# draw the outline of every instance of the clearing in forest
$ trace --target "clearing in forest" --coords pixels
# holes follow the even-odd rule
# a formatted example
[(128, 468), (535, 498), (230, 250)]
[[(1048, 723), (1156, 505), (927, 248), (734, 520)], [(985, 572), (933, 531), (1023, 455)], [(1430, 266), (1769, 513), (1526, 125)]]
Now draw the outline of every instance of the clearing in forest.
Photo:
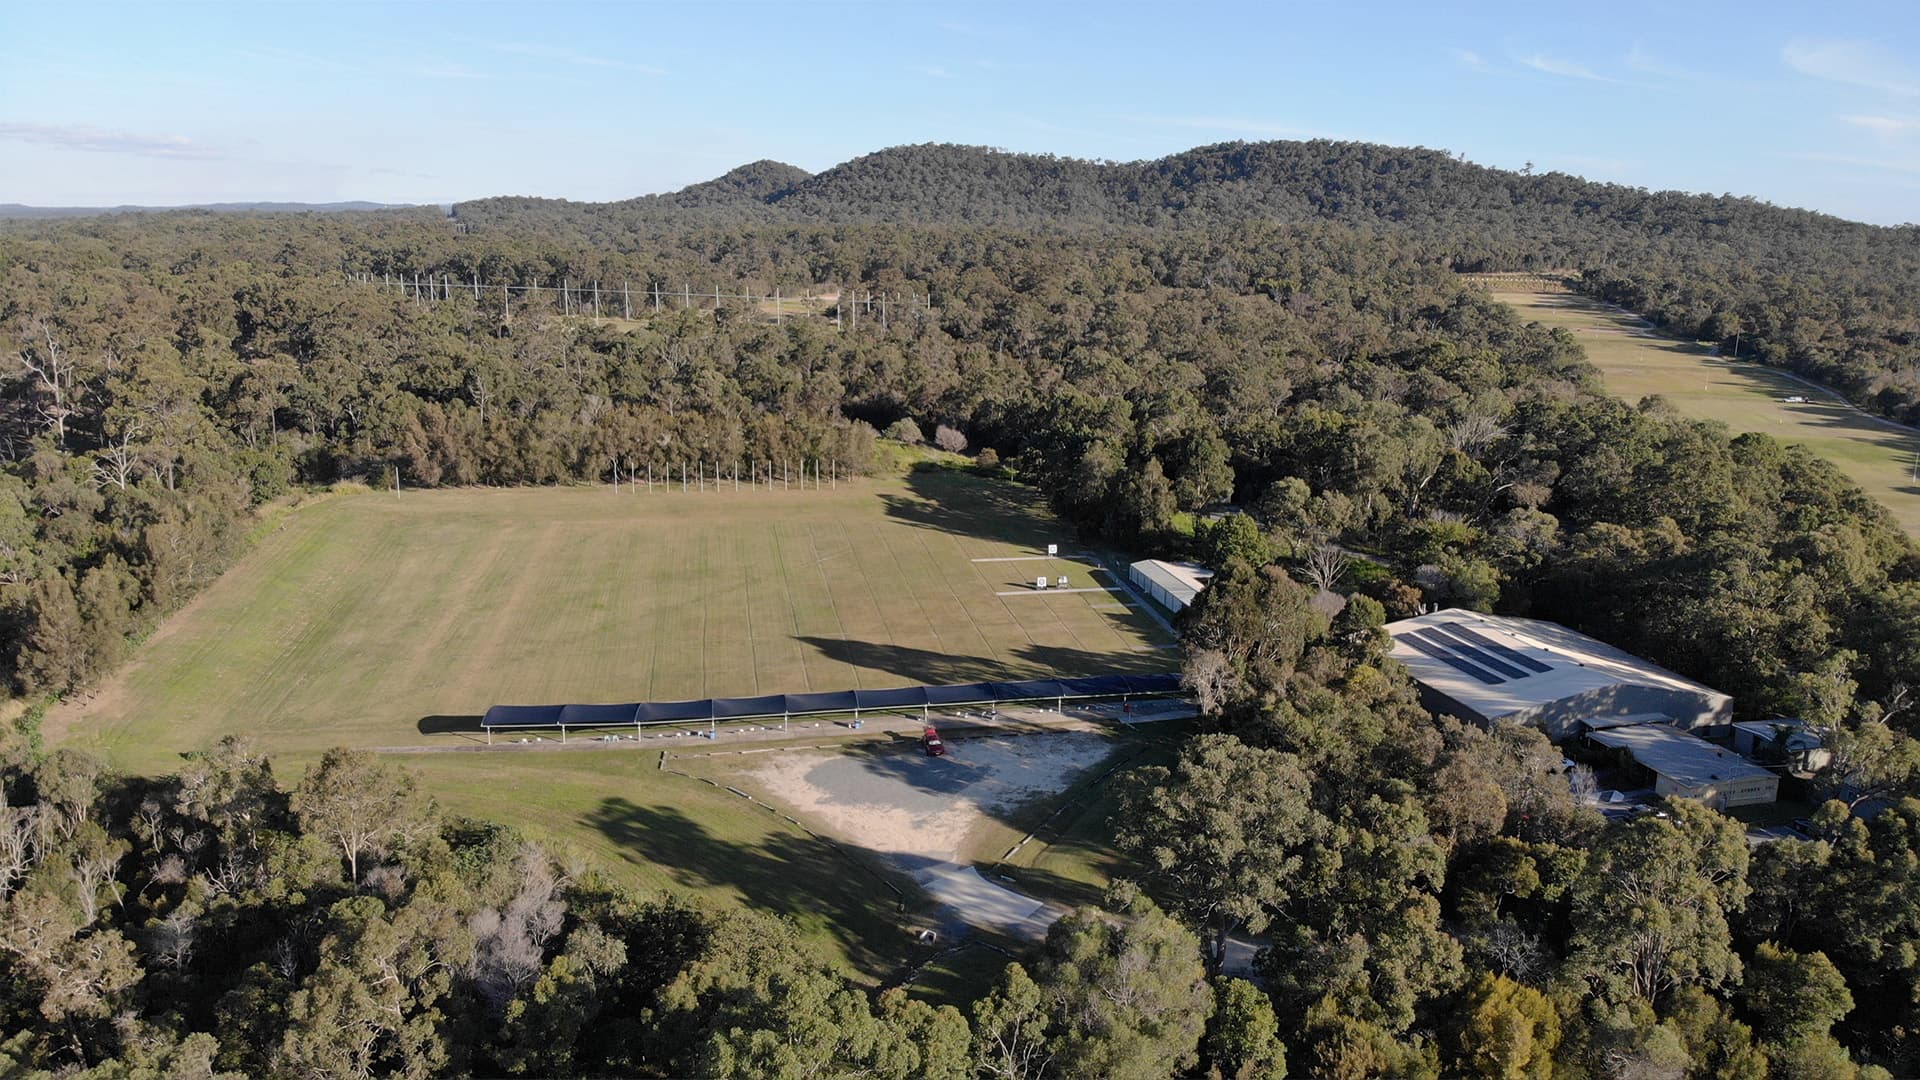
[(1572, 293), (1499, 291), (1496, 283), (1495, 297), (1515, 307), (1526, 318), (1570, 330), (1602, 373), (1608, 391), (1630, 401), (1659, 394), (1685, 416), (1722, 422), (1735, 432), (1763, 432), (1790, 443), (1799, 443), (1828, 460), (1889, 509), (1907, 533), (1920, 537), (1920, 464), (1920, 433), (1861, 412), (1831, 393), (1772, 367), (1720, 358), (1711, 347), (1666, 336), (1632, 313)]
[[(333, 746), (457, 745), (490, 703), (628, 702), (1161, 670), (1178, 666), (1165, 633), (1107, 591), (1031, 591), (1042, 572), (1086, 590), (1108, 582), (1074, 553), (1069, 534), (1029, 488), (926, 465), (897, 476), (840, 482), (834, 490), (644, 491), (589, 487), (336, 494), (291, 512), (242, 561), (168, 622), (101, 689), (58, 706), (45, 725), (50, 739), (99, 751), (130, 771), (163, 771), (228, 732), (251, 732), (268, 751), (302, 753)], [(1061, 543), (1063, 558), (1019, 559), (1045, 551), (1046, 543)]]

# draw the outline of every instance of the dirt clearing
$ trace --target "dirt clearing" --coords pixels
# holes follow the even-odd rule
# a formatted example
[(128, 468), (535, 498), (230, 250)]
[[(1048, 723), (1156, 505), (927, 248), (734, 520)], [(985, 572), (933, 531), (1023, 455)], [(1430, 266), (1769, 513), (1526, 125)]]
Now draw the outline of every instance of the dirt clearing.
[(879, 853), (918, 860), (961, 861), (970, 834), (989, 818), (1002, 819), (1026, 803), (1066, 790), (1082, 773), (1109, 757), (1118, 747), (1110, 736), (1093, 731), (954, 740), (945, 757), (931, 758), (916, 750), (782, 753), (746, 774), (760, 787), (799, 816), (846, 841)]

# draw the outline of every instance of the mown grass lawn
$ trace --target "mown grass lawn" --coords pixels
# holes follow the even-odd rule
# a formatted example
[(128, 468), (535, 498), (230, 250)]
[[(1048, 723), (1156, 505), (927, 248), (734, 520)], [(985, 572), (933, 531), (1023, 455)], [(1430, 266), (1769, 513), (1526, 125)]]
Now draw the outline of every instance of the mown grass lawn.
[[(1773, 369), (1750, 363), (1731, 363), (1712, 356), (1710, 348), (1649, 331), (1637, 317), (1575, 294), (1544, 292), (1495, 292), (1497, 298), (1517, 308), (1523, 317), (1570, 330), (1602, 373), (1607, 390), (1632, 402), (1658, 394), (1686, 416), (1722, 422), (1734, 432), (1762, 432), (1806, 447), (1830, 461), (1886, 507), (1909, 533), (1920, 537), (1920, 480), (1914, 479), (1914, 454), (1920, 451), (1920, 437), (1887, 426)], [(1803, 404), (1783, 400), (1795, 396), (1808, 398)]]
[(1029, 555), (1071, 538), (1029, 490), (952, 470), (924, 469), (882, 479), (840, 483), (837, 490), (616, 493), (608, 487), (347, 494), (292, 511), (240, 563), (165, 625), (96, 693), (56, 707), (45, 725), (50, 739), (102, 752), (126, 769), (161, 772), (227, 732), (251, 732), (274, 751), (318, 750), (333, 745), (399, 746), (473, 739), (474, 717), (494, 703), (624, 702), (1168, 669), (1178, 665), (1161, 630), (1104, 592), (1035, 594), (1033, 577), (1066, 575), (1076, 587), (1099, 584), (1084, 565), (1069, 560), (979, 561)]
[[(1066, 575), (1080, 588), (1099, 581), (1072, 559), (1017, 561), (1057, 542), (1071, 556), (1071, 536), (1028, 488), (924, 464), (822, 490), (618, 491), (605, 487), (333, 494), (278, 516), (239, 564), (158, 630), (103, 687), (56, 707), (43, 726), (50, 743), (96, 751), (124, 771), (159, 775), (227, 733), (246, 733), (273, 755), (289, 784), (328, 746), (451, 748), (475, 743), (475, 718), (490, 704), (658, 700), (1171, 669), (1179, 662), (1162, 630), (1106, 592), (1033, 594), (1032, 577)], [(900, 903), (871, 867), (725, 790), (657, 769), (659, 752), (628, 748), (396, 754), (450, 813), (501, 821), (647, 891), (668, 890), (790, 915), (827, 954), (871, 980), (891, 973), (914, 952)]]

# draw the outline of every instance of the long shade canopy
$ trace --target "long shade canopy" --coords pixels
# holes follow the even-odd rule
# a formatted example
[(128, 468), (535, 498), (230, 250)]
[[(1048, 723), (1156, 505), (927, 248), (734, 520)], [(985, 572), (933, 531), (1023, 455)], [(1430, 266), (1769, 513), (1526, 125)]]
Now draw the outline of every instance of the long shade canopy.
[(1178, 672), (1143, 675), (1109, 675), (1075, 678), (957, 684), (622, 704), (492, 705), (481, 719), (483, 729), (629, 726), (651, 723), (734, 720), (827, 713), (849, 713), (879, 709), (941, 707), (1176, 693), (1181, 689)]

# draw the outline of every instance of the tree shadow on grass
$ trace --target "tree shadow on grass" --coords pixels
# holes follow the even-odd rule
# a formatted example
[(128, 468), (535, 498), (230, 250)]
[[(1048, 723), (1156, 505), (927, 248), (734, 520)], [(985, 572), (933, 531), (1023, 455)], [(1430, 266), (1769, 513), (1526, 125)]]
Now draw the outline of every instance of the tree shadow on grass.
[[(993, 874), (1011, 879), (1011, 886), (1037, 899), (1049, 901), (1070, 908), (1101, 905), (1106, 890), (1093, 882), (1065, 877), (1040, 868), (1002, 865), (991, 868)], [(987, 873), (988, 867), (982, 867), (980, 872)]]
[(860, 668), (883, 671), (910, 683), (935, 685), (1178, 670), (1177, 654), (1167, 649), (1144, 654), (1103, 652), (1029, 643), (1011, 650), (1015, 663), (978, 656), (960, 656), (937, 651), (887, 643), (802, 635), (793, 639), (831, 659)]
[(907, 477), (908, 495), (885, 494), (881, 497), (888, 517), (951, 534), (1021, 544), (1072, 541), (1072, 528), (1058, 524), (1049, 516), (1044, 500), (1031, 489), (957, 470), (922, 464), (914, 468)]
[(690, 890), (733, 889), (751, 907), (789, 917), (805, 931), (832, 937), (860, 971), (876, 978), (893, 974), (915, 950), (909, 923), (925, 900), (909, 886), (893, 885), (873, 861), (881, 856), (795, 831), (763, 808), (741, 801), (740, 813), (764, 813), (781, 828), (754, 844), (717, 838), (706, 826), (674, 808), (638, 804), (621, 797), (608, 798), (582, 818), (633, 858), (663, 870), (678, 884)]
[(421, 718), (416, 725), (419, 733), (425, 735), (454, 734), (480, 734), (482, 717), (478, 715), (429, 715)]

